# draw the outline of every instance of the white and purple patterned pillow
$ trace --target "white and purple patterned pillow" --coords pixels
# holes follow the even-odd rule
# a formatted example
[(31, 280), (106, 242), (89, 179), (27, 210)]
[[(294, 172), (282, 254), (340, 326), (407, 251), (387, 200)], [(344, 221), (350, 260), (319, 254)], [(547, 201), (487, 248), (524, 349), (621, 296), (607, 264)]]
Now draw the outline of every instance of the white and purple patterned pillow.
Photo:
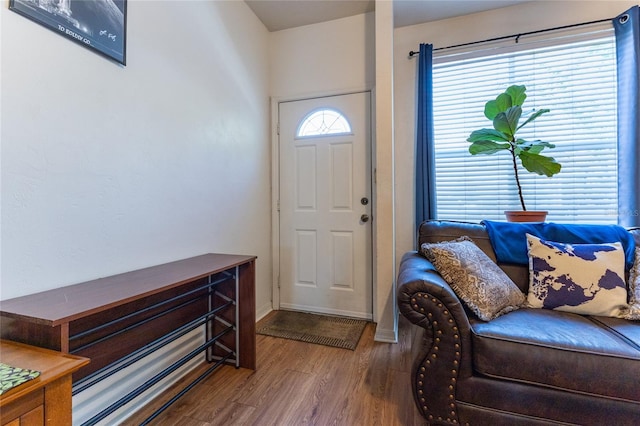
[(530, 280), (527, 305), (534, 308), (552, 309), (588, 315), (620, 317), (627, 308), (627, 291), (625, 283), (625, 255), (621, 243), (595, 244), (575, 244), (552, 242), (527, 234)]

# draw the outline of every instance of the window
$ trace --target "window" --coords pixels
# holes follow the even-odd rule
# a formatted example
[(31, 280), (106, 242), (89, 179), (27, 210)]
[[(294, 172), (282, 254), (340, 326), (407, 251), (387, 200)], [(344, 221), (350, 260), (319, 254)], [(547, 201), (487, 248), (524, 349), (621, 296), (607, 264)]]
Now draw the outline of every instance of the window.
[(484, 104), (513, 84), (526, 85), (528, 96), (524, 108), (548, 108), (552, 110), (523, 129), (521, 137), (547, 141), (557, 146), (542, 152), (562, 163), (562, 172), (550, 178), (526, 172), (520, 173), (527, 210), (549, 210), (548, 220), (556, 222), (595, 223), (615, 223), (617, 212), (617, 127), (615, 42), (612, 28), (570, 37), (556, 37), (552, 42), (537, 40), (503, 48), (452, 55), (446, 51), (447, 56), (434, 56), (433, 87), (437, 206), (439, 219), (479, 221), (483, 219), (504, 220), (503, 210), (521, 210), (510, 159), (507, 152), (473, 156), (468, 152), (469, 142), (465, 141), (473, 130), (492, 126), (483, 114)]
[(351, 134), (351, 126), (345, 117), (339, 112), (333, 109), (322, 109), (311, 112), (303, 119), (295, 135), (299, 138), (332, 135)]

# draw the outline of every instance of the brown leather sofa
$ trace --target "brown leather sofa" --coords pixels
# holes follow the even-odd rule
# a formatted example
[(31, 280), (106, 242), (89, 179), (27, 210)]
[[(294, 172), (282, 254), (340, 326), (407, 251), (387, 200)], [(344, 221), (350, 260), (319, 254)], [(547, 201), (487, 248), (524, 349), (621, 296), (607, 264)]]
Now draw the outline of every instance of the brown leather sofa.
[[(509, 425), (575, 424), (584, 425), (640, 425), (640, 321), (629, 321), (617, 318), (584, 316), (552, 310), (522, 308), (485, 323), (468, 310), (427, 259), (415, 251), (404, 255), (400, 266), (398, 280), (398, 303), (401, 313), (414, 324), (412, 383), (413, 396), (419, 410), (430, 424)], [(469, 236), (491, 259), (496, 260), (484, 225), (442, 221), (428, 221), (421, 225), (418, 234), (418, 248), (422, 243), (452, 240), (464, 235)], [(526, 295), (528, 285), (528, 267), (502, 264), (500, 266)], [(633, 229), (635, 243), (640, 247), (640, 229)]]

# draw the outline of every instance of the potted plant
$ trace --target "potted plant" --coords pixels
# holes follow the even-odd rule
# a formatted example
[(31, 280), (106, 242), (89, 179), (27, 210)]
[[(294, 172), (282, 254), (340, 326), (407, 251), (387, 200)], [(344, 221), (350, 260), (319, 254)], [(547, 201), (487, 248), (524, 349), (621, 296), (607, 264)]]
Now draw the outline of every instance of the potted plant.
[[(542, 115), (549, 112), (549, 109), (540, 109), (532, 111), (523, 117), (522, 106), (527, 96), (525, 92), (527, 88), (523, 85), (513, 85), (509, 87), (494, 100), (490, 100), (485, 104), (484, 115), (493, 122), (493, 129), (484, 128), (472, 132), (467, 140), (470, 144), (469, 151), (472, 155), (485, 154), (491, 154), (506, 151), (511, 155), (515, 179), (522, 210), (514, 212), (505, 212), (508, 221), (529, 222), (545, 221), (547, 212), (535, 212), (527, 210), (522, 193), (522, 187), (520, 182), (518, 160), (520, 160), (520, 165), (530, 172), (550, 177), (561, 171), (561, 165), (553, 158), (539, 154), (546, 148), (555, 148), (553, 144), (539, 140), (529, 141), (517, 137), (516, 133), (521, 129)], [(523, 123), (519, 124), (521, 118), (527, 118)], [(532, 218), (531, 215), (539, 215)]]

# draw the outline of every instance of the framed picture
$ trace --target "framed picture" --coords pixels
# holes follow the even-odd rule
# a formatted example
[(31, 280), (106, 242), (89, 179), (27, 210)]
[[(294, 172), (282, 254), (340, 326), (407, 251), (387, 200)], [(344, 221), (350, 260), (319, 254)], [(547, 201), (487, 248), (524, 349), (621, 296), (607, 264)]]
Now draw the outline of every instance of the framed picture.
[(126, 63), (126, 16), (127, 0), (9, 0), (9, 9), (14, 11), (58, 33), (123, 65)]

